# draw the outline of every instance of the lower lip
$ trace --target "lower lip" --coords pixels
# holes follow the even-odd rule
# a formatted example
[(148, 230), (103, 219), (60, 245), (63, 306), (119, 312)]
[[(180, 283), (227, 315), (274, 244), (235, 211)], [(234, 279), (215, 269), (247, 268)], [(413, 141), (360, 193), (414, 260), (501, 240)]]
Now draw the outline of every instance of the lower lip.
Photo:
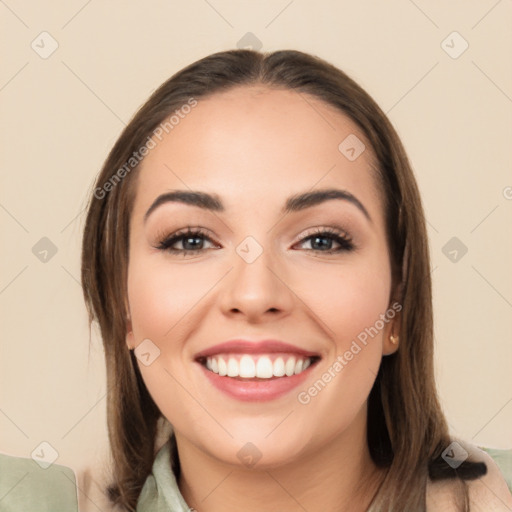
[(307, 377), (315, 364), (310, 365), (307, 369), (300, 373), (289, 377), (278, 377), (262, 380), (238, 380), (238, 379), (219, 375), (209, 370), (199, 363), (197, 363), (210, 381), (217, 389), (238, 400), (243, 401), (269, 401), (280, 397), (286, 394), (301, 384)]

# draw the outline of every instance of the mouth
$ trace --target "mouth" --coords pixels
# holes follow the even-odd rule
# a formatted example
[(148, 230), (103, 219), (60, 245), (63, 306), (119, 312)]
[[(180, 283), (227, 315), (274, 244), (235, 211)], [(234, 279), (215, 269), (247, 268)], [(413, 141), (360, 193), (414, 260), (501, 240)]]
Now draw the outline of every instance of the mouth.
[(258, 354), (221, 354), (205, 357), (201, 357), (197, 361), (207, 370), (221, 377), (226, 377), (243, 381), (263, 381), (271, 379), (290, 377), (301, 374), (318, 361), (321, 357), (317, 356), (308, 357), (295, 354), (293, 355), (284, 353)]
[(195, 362), (199, 365), (201, 372), (213, 386), (228, 396), (243, 401), (262, 401), (273, 400), (286, 394), (305, 381), (321, 359), (320, 354), (308, 351), (283, 342), (271, 340), (252, 342), (245, 340), (232, 340), (207, 349), (195, 355)]

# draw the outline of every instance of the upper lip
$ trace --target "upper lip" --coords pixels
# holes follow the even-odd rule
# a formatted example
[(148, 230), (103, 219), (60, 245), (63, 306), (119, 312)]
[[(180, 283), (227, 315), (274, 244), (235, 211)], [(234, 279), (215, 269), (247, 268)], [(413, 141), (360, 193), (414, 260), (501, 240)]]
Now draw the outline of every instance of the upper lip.
[(318, 353), (306, 350), (282, 341), (269, 339), (256, 341), (252, 341), (241, 339), (236, 339), (214, 345), (196, 354), (195, 358), (196, 360), (222, 353), (245, 354), (289, 353), (297, 354), (306, 357), (320, 357)]

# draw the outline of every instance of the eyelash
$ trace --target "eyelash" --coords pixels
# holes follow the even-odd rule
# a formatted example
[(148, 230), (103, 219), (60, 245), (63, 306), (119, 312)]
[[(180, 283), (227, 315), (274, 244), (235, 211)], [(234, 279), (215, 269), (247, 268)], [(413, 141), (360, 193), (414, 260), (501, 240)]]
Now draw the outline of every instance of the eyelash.
[[(317, 228), (312, 232), (307, 234), (299, 239), (299, 244), (314, 238), (326, 238), (338, 243), (340, 247), (336, 249), (323, 250), (315, 249), (305, 249), (308, 251), (318, 252), (322, 254), (331, 254), (354, 251), (355, 247), (351, 238), (346, 232), (332, 228)], [(178, 242), (188, 238), (202, 238), (207, 240), (213, 242), (210, 236), (205, 231), (200, 228), (194, 228), (188, 227), (184, 230), (180, 231), (164, 238), (156, 247), (157, 249), (169, 252), (175, 254), (181, 254), (185, 256), (188, 254), (196, 254), (204, 251), (207, 249), (175, 249), (171, 247)]]
[(354, 250), (355, 246), (350, 236), (346, 232), (332, 228), (316, 228), (314, 231), (307, 234), (299, 239), (299, 243), (315, 238), (327, 238), (339, 244), (339, 249), (332, 249), (325, 251), (310, 249), (306, 250), (315, 251), (325, 254), (330, 254), (344, 252), (349, 252)]

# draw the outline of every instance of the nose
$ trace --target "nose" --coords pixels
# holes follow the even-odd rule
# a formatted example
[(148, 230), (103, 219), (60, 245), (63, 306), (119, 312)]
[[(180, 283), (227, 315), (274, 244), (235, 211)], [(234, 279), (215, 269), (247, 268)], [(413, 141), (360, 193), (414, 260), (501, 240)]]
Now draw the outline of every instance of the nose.
[(220, 299), (220, 303), (223, 313), (234, 318), (243, 318), (250, 323), (260, 323), (273, 319), (282, 318), (290, 314), (294, 301), (294, 295), (288, 284), (282, 268), (268, 250), (263, 250), (262, 254), (254, 261), (250, 263), (246, 261), (235, 252), (233, 256), (233, 268), (224, 281)]

